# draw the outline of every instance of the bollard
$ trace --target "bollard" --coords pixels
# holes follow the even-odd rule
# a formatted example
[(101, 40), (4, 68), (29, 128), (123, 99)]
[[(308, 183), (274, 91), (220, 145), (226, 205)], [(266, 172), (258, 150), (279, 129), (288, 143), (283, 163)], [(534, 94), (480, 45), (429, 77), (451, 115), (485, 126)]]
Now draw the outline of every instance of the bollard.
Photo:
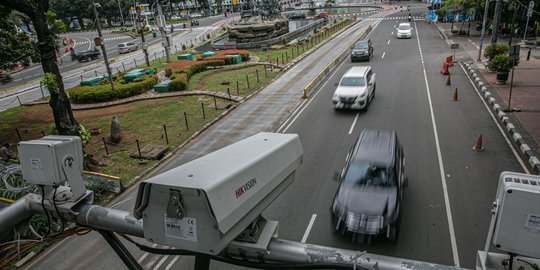
[(216, 97), (214, 95), (213, 98), (216, 112), (218, 110), (217, 105)]
[(107, 146), (106, 141), (104, 137), (102, 137), (102, 142), (103, 142), (107, 157), (108, 155), (109, 157), (109, 152)]
[(95, 70), (95, 77), (99, 76), (98, 75), (97, 70)]
[(527, 55), (526, 61), (529, 61), (531, 54), (531, 49), (533, 48), (529, 47), (529, 49)]
[(166, 141), (167, 146), (169, 143), (168, 136), (167, 132), (166, 125), (163, 125), (164, 133)]
[(250, 90), (250, 86), (249, 79), (248, 75), (246, 75), (246, 79), (248, 90)]
[(231, 97), (231, 94), (229, 88), (227, 88), (227, 91), (229, 99), (229, 100), (233, 99)]
[(184, 112), (184, 116), (186, 128), (186, 130), (189, 130), (188, 119), (187, 118), (187, 114), (188, 113)]
[(15, 130), (17, 134), (19, 141), (22, 141), (22, 137), (21, 136), (18, 128), (15, 128)]
[(254, 70), (256, 71), (256, 75), (257, 83), (260, 83), (259, 78), (259, 76), (258, 69)]
[(202, 111), (203, 119), (206, 119), (204, 105), (204, 103), (201, 103), (201, 107)]
[(122, 61), (122, 65), (124, 72), (126, 69), (124, 63)]
[(142, 156), (140, 148), (139, 140), (137, 138), (136, 141), (139, 157), (139, 160), (142, 160)]
[(20, 96), (17, 96), (18, 103), (19, 103), (21, 107), (22, 105), (22, 103), (19, 97)]

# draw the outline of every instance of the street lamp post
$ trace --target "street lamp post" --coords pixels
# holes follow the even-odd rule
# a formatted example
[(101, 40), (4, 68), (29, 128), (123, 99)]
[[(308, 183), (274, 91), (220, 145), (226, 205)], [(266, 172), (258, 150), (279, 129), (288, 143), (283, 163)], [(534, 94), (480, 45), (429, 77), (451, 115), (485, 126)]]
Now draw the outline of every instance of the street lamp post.
[(119, 10), (121, 17), (122, 22), (122, 26), (126, 27), (125, 26), (125, 23), (121, 7), (120, 2), (121, 1), (117, 0)]
[(489, 7), (489, 2), (492, 0), (486, 0), (485, 2), (485, 6), (483, 18), (482, 29), (481, 33), (480, 42), (479, 48), (477, 61), (481, 61), (481, 56), (483, 43), (485, 32)]
[(106, 51), (105, 46), (103, 42), (103, 38), (101, 30), (100, 22), (98, 14), (96, 9), (96, 5), (93, 0), (92, 1), (92, 6), (94, 15), (96, 20), (96, 24), (99, 38), (101, 43), (100, 46), (102, 50), (104, 59), (104, 61), (108, 75), (109, 75), (109, 79), (111, 86), (112, 91), (116, 91), (115, 90), (112, 73), (109, 64)]

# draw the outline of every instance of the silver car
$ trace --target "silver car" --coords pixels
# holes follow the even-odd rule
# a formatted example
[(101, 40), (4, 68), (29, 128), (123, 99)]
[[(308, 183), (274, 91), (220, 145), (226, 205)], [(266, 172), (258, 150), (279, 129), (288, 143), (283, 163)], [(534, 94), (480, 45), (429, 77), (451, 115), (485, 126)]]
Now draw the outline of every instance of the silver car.
[(374, 97), (376, 88), (376, 75), (372, 70), (370, 66), (353, 66), (342, 77), (332, 98), (334, 109), (363, 109), (367, 111), (369, 105)]
[(412, 29), (413, 29), (410, 24), (411, 23), (400, 23), (397, 29), (396, 28), (397, 32), (396, 35), (398, 39), (401, 38), (411, 38), (412, 36)]
[(122, 43), (118, 44), (118, 49), (120, 54), (124, 53), (128, 53), (132, 51), (136, 51), (138, 49), (138, 45), (137, 45), (133, 42), (124, 42), (126, 43)]

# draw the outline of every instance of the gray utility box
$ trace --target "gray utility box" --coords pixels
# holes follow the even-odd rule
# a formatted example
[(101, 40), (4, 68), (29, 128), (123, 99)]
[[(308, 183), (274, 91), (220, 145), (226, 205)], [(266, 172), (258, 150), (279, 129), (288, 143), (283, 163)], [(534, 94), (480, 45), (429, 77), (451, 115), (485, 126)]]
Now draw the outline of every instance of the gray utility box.
[(22, 170), (23, 178), (27, 183), (50, 186), (57, 185), (63, 185), (68, 179), (62, 165), (64, 162), (73, 164), (75, 169), (82, 175), (83, 165), (83, 157), (81, 139), (77, 136), (58, 136), (50, 135), (37, 140), (25, 141), (21, 141), (18, 145), (18, 152)]
[(528, 256), (536, 258), (540, 258), (540, 176), (531, 175), (511, 172), (502, 172), (500, 178), (497, 194), (498, 216), (493, 239), (493, 243), (498, 249), (524, 256)]
[(140, 184), (134, 214), (136, 218), (143, 218), (145, 238), (150, 242), (208, 254), (218, 254), (235, 238), (258, 217), (263, 210), (292, 183), (297, 166), (301, 163), (303, 151), (298, 135), (294, 134), (260, 133), (250, 137), (149, 179)]

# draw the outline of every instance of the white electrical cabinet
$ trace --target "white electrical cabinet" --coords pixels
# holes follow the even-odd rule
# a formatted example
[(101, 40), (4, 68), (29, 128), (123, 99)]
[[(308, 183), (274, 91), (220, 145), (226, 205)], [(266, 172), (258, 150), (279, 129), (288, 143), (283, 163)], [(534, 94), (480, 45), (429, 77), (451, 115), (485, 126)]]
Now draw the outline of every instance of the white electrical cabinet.
[(37, 140), (25, 141), (21, 141), (18, 145), (19, 158), (22, 170), (23, 178), (26, 182), (32, 184), (50, 186), (61, 185), (68, 180), (66, 177), (66, 173), (62, 165), (64, 163), (69, 163), (82, 173), (83, 165), (83, 157), (81, 139), (77, 136), (58, 136), (50, 135)]
[(511, 172), (503, 172), (500, 177), (497, 194), (498, 206), (498, 215), (493, 240), (495, 247), (502, 250), (520, 255), (540, 258), (540, 177), (538, 176)]

